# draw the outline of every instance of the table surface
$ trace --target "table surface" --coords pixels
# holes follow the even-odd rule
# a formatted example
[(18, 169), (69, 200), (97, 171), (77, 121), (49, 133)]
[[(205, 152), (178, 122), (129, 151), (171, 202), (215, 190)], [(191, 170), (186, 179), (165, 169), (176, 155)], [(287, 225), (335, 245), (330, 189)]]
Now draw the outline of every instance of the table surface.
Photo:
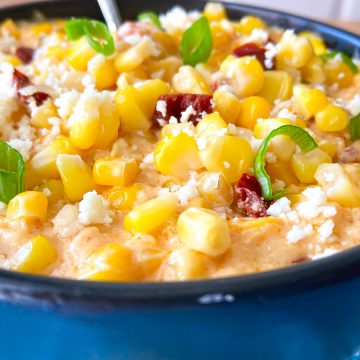
[(349, 31), (360, 35), (360, 22), (355, 22), (337, 21), (326, 21), (325, 19), (325, 22), (327, 22), (331, 24)]

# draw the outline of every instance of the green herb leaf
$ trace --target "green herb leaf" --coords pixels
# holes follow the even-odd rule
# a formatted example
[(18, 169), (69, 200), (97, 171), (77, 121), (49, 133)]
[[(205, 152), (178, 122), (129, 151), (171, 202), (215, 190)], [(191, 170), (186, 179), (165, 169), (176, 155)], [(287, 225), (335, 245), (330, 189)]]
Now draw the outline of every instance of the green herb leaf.
[(161, 28), (161, 24), (159, 18), (155, 12), (151, 11), (145, 11), (147, 12), (143, 12), (138, 15), (138, 19), (139, 21), (147, 19), (149, 20), (155, 25)]
[(199, 63), (202, 63), (207, 61), (212, 51), (213, 43), (209, 20), (203, 16), (193, 23), (192, 26), (185, 31), (182, 37), (180, 45), (180, 54), (185, 64), (188, 65), (194, 66)]
[(284, 194), (284, 190), (281, 191), (275, 194), (272, 193), (271, 183), (270, 178), (265, 169), (265, 155), (270, 142), (275, 136), (280, 135), (285, 135), (290, 137), (300, 148), (304, 152), (308, 152), (318, 147), (314, 140), (306, 131), (299, 127), (291, 125), (283, 125), (278, 128), (273, 130), (264, 140), (261, 145), (258, 151), (254, 161), (254, 172), (257, 179), (261, 187), (263, 196), (265, 200), (270, 200), (275, 199)]
[(358, 67), (356, 65), (348, 55), (342, 52), (334, 50), (332, 50), (320, 56), (324, 61), (327, 61), (332, 59), (338, 55), (339, 54), (340, 55), (343, 62), (345, 64), (349, 67), (354, 74), (358, 73), (359, 71)]
[(5, 142), (0, 140), (0, 201), (7, 203), (15, 196), (19, 193), (24, 191), (25, 164), (22, 157), (20, 153)]
[(69, 41), (75, 41), (85, 35), (85, 33), (84, 28), (86, 19), (84, 19), (75, 18), (70, 20), (65, 23), (65, 29), (67, 37)]
[(350, 130), (351, 140), (355, 140), (360, 139), (360, 112), (359, 114), (355, 116), (350, 119)]
[(111, 34), (107, 26), (102, 22), (94, 20), (84, 19), (75, 18), (75, 19), (70, 20), (65, 24), (65, 28), (68, 39), (72, 41), (76, 40), (85, 35), (89, 43), (96, 51), (106, 56), (109, 56), (113, 54), (115, 50), (115, 46), (114, 39)]

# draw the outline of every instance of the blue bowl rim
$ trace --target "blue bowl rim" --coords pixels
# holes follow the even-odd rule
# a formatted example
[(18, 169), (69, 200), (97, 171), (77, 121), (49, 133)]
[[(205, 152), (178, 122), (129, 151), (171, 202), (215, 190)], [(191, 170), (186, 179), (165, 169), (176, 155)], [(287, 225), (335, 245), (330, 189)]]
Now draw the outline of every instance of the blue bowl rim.
[[(266, 297), (280, 297), (321, 287), (348, 280), (360, 275), (360, 245), (328, 257), (314, 261), (310, 261), (278, 269), (257, 273), (213, 279), (205, 279), (182, 282), (104, 282), (84, 281), (19, 273), (0, 269), (0, 293), (2, 298), (13, 300), (19, 294), (26, 295), (38, 300), (49, 296), (56, 304), (58, 299), (70, 301), (75, 299), (115, 301), (116, 303), (139, 304), (156, 303), (164, 305), (170, 301), (174, 303), (183, 303), (196, 301), (205, 294), (230, 294), (244, 301)], [(354, 34), (318, 21), (287, 13), (265, 8), (229, 2), (225, 2), (226, 9), (280, 18), (291, 21), (300, 22), (300, 27), (314, 28), (319, 32), (350, 43), (352, 47), (360, 48), (360, 37)], [(35, 7), (41, 10), (46, 6), (53, 5), (61, 1), (36, 1), (31, 4), (14, 5), (0, 9), (0, 15), (9, 11), (13, 13), (20, 11), (28, 13)], [(176, 3), (191, 8), (195, 2), (190, 0), (166, 1), (168, 9)], [(74, 4), (73, 0), (63, 0), (62, 4), (67, 2)], [(153, 9), (157, 5), (152, 3)], [(145, 0), (140, 2), (147, 4)]]

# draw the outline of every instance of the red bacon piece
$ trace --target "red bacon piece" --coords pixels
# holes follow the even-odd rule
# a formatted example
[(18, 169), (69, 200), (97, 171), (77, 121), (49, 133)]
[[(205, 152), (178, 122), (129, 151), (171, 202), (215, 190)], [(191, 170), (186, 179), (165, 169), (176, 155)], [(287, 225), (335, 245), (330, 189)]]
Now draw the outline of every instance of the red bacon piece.
[(166, 105), (166, 113), (165, 117), (160, 111), (155, 110), (153, 117), (154, 124), (161, 125), (159, 120), (165, 120), (167, 123), (172, 116), (179, 120), (181, 117), (181, 113), (185, 111), (190, 105), (194, 108), (195, 114), (191, 114), (188, 120), (196, 124), (202, 116), (204, 112), (208, 114), (212, 112), (213, 104), (211, 95), (199, 94), (167, 94), (165, 95), (161, 95), (158, 100), (165, 101)]
[(17, 90), (17, 94), (19, 99), (24, 105), (28, 105), (30, 98), (34, 98), (35, 101), (37, 106), (41, 106), (44, 102), (46, 99), (50, 97), (51, 96), (46, 93), (42, 92), (34, 92), (33, 94), (29, 95), (23, 95), (20, 90), (25, 87), (31, 85), (31, 82), (29, 78), (24, 74), (15, 68), (14, 69), (13, 76), (15, 85)]
[(235, 199), (237, 208), (241, 211), (244, 216), (256, 218), (261, 217), (267, 217), (266, 207), (267, 209), (267, 202), (262, 198), (261, 194), (261, 189), (260, 185), (255, 177), (244, 173), (235, 188)]
[(22, 47), (20, 47), (16, 49), (15, 54), (24, 64), (27, 64), (31, 62), (33, 58), (33, 54), (34, 50), (30, 48)]

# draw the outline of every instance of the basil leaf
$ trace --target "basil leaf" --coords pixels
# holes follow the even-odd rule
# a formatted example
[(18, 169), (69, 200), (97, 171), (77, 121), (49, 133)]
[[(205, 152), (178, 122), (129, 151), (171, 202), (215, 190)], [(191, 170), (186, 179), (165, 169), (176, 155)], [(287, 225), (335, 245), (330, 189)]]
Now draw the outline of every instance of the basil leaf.
[(21, 155), (18, 151), (10, 146), (5, 142), (0, 140), (0, 201), (7, 203), (15, 196), (19, 193), (24, 192), (25, 172), (25, 164)]
[(72, 41), (77, 40), (83, 36), (86, 36), (87, 40), (92, 48), (106, 56), (109, 56), (113, 54), (115, 50), (115, 44), (114, 39), (109, 30), (107, 26), (102, 22), (94, 20), (76, 18), (66, 22), (65, 27), (66, 33), (69, 40)]
[(146, 19), (151, 21), (152, 23), (160, 28), (161, 28), (161, 23), (159, 19), (159, 18), (155, 12), (151, 11), (146, 11), (148, 12), (143, 12), (138, 15), (138, 21), (144, 20)]
[(188, 65), (194, 66), (199, 63), (202, 63), (207, 61), (212, 51), (213, 43), (209, 20), (203, 16), (193, 23), (191, 27), (186, 30), (183, 35), (180, 44), (180, 54), (185, 64)]
[(360, 139), (360, 112), (359, 114), (355, 116), (350, 119), (350, 130), (351, 140), (355, 140)]
[(348, 66), (354, 74), (358, 73), (359, 71), (358, 67), (356, 65), (348, 55), (342, 52), (334, 50), (320, 56), (325, 62), (334, 58), (339, 54), (341, 56), (342, 62)]
[(273, 130), (264, 140), (261, 145), (258, 151), (254, 161), (254, 173), (261, 187), (264, 200), (270, 200), (275, 199), (283, 195), (285, 189), (275, 194), (272, 193), (271, 183), (270, 178), (265, 169), (265, 155), (270, 142), (275, 136), (280, 135), (286, 135), (290, 137), (300, 148), (304, 152), (308, 152), (318, 147), (314, 140), (306, 131), (299, 127), (291, 125), (283, 125), (278, 128)]

